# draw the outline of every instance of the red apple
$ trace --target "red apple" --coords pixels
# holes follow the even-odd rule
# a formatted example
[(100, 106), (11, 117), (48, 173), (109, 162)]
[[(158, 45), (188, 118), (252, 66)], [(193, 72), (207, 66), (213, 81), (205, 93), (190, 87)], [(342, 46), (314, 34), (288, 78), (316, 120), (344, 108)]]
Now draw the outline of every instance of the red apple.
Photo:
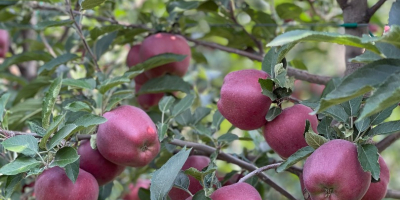
[(304, 197), (304, 200), (311, 200), (311, 198), (309, 192), (308, 193), (307, 189), (305, 189), (303, 176), (302, 172), (299, 176), (301, 189), (303, 197)]
[(190, 63), (191, 55), (191, 51), (186, 39), (181, 36), (167, 33), (156, 33), (146, 38), (143, 42), (140, 51), (141, 61), (144, 61), (152, 57), (160, 54), (169, 53), (184, 55), (186, 55), (186, 57), (183, 61), (179, 62), (173, 62), (145, 71), (146, 77), (153, 78), (161, 76), (165, 74), (171, 74), (183, 77), (187, 71)]
[(145, 179), (138, 179), (136, 183), (137, 184), (129, 184), (129, 193), (124, 196), (123, 200), (140, 200), (139, 196), (138, 195), (139, 189), (142, 188), (148, 189), (150, 186), (150, 182), (152, 181)]
[(7, 30), (0, 29), (0, 58), (4, 58), (6, 55), (8, 51), (9, 47), (9, 35)]
[(306, 120), (309, 120), (312, 129), (315, 133), (319, 133), (317, 131), (318, 120), (316, 115), (309, 115), (313, 110), (310, 108), (301, 104), (297, 104), (293, 106), (285, 109), (284, 109), (281, 114), (271, 121), (266, 123), (263, 130), (264, 135), (265, 139), (271, 148), (280, 156), (285, 159), (287, 158), (298, 150), (308, 145), (305, 140), (304, 135)]
[(227, 186), (222, 187), (213, 192), (209, 197), (213, 200), (262, 200), (261, 196), (255, 188), (249, 184), (244, 182), (240, 183), (237, 183)]
[(387, 188), (389, 182), (390, 176), (389, 169), (386, 164), (383, 158), (384, 157), (379, 156), (380, 174), (380, 178), (379, 182), (373, 182), (371, 183), (367, 192), (361, 200), (380, 200), (384, 198), (386, 194)]
[(377, 24), (370, 23), (372, 24), (368, 24), (369, 31), (371, 31), (373, 33), (377, 32), (379, 28)]
[(332, 140), (322, 145), (312, 153), (310, 157), (307, 158), (303, 170), (303, 178), (305, 187), (310, 194), (312, 200), (323, 200), (327, 199), (334, 200), (358, 200), (362, 198), (367, 191), (371, 183), (371, 174), (363, 170), (357, 156), (357, 148), (355, 144), (346, 140), (336, 139), (337, 140)]
[[(136, 65), (141, 62), (140, 55), (139, 56), (141, 45), (139, 44), (132, 46), (128, 53), (126, 63), (129, 68), (130, 68)], [(136, 84), (142, 85), (150, 79), (144, 74), (146, 73), (142, 73), (140, 74), (134, 78)]]
[(88, 172), (94, 176), (98, 182), (99, 186), (103, 185), (115, 179), (118, 175), (122, 173), (126, 166), (117, 165), (109, 161), (102, 156), (97, 149), (92, 149), (90, 145), (90, 141), (86, 140), (81, 143), (78, 149), (78, 153), (80, 156), (80, 168)]
[(34, 190), (35, 192), (35, 196), (37, 200), (97, 200), (99, 193), (99, 187), (97, 182), (95, 178), (89, 173), (79, 168), (79, 173), (76, 182), (74, 183), (68, 178), (65, 172), (62, 168), (58, 167), (54, 167), (44, 171), (41, 175), (39, 175), (35, 182)]
[(270, 76), (265, 72), (260, 70), (250, 69), (242, 70), (231, 72), (225, 76), (220, 95), (220, 99), (217, 104), (219, 112), (233, 125), (243, 130), (252, 130), (260, 128), (266, 123), (265, 117), (269, 109), (271, 102), (270, 98), (262, 94), (262, 90), (258, 81), (260, 78), (264, 79)]
[[(205, 167), (209, 165), (210, 161), (210, 160), (207, 156), (191, 155), (193, 156), (189, 156), (182, 168), (182, 170), (185, 170), (190, 168), (191, 167), (198, 169), (196, 170), (201, 170)], [(176, 188), (172, 188), (168, 195), (171, 199), (172, 200), (184, 200), (189, 197), (190, 197), (190, 194), (189, 194), (183, 190)], [(203, 189), (203, 187), (198, 180), (197, 180), (191, 176), (189, 176), (189, 179), (190, 183), (189, 188), (188, 188), (191, 193), (194, 194)]]
[[(144, 94), (138, 95), (137, 100), (141, 108), (145, 109), (143, 110), (148, 110), (149, 108), (153, 106), (158, 105), (159, 101), (163, 98), (164, 94), (165, 93), (155, 93), (153, 94)], [(137, 84), (135, 86), (135, 91), (138, 92), (142, 86)]]
[(148, 164), (156, 157), (160, 150), (160, 143), (158, 137), (156, 126), (149, 116), (141, 109), (133, 106), (125, 105), (116, 108), (108, 112), (103, 115), (108, 121), (100, 125), (99, 125), (97, 133), (97, 147), (102, 156), (115, 164), (136, 167), (142, 167)]

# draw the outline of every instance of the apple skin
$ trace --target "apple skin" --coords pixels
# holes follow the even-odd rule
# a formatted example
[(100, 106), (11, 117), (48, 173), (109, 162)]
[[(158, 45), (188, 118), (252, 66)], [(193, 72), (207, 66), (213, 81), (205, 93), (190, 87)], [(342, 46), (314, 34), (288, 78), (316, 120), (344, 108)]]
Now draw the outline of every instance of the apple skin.
[(243, 199), (250, 200), (262, 200), (261, 196), (255, 188), (249, 184), (244, 182), (240, 183), (237, 183), (219, 188), (210, 195), (211, 200), (245, 200)]
[(220, 98), (217, 105), (220, 112), (231, 124), (242, 130), (252, 130), (260, 128), (266, 123), (265, 117), (271, 104), (270, 98), (262, 94), (262, 89), (258, 81), (259, 78), (265, 79), (270, 76), (264, 71), (252, 69), (246, 69), (237, 71), (231, 72), (225, 76), (223, 84), (220, 93)]
[(304, 164), (303, 173), (304, 185), (313, 200), (321, 200), (325, 199), (336, 200), (358, 200), (362, 198), (367, 191), (371, 183), (371, 174), (368, 172), (364, 172), (358, 160), (357, 153), (357, 149), (354, 143), (344, 140), (336, 139), (327, 142), (314, 151), (307, 159)]
[[(193, 156), (189, 156), (185, 163), (182, 167), (182, 171), (190, 168), (191, 167), (198, 169), (196, 170), (201, 170), (205, 167), (209, 165), (210, 161), (209, 157), (197, 155), (191, 155)], [(190, 194), (189, 194), (183, 190), (176, 188), (172, 188), (168, 194), (171, 199), (172, 200), (184, 200), (189, 197), (190, 197)], [(188, 189), (193, 195), (202, 189), (203, 189), (203, 187), (198, 180), (197, 180), (191, 176), (187, 176), (189, 177), (190, 184)]]
[(160, 143), (158, 137), (156, 126), (149, 116), (142, 109), (132, 106), (124, 105), (107, 112), (103, 115), (108, 121), (100, 125), (99, 125), (97, 133), (97, 147), (102, 156), (108, 160), (116, 164), (121, 165), (135, 167), (142, 167), (148, 164), (156, 157), (160, 150)]
[(368, 27), (371, 32), (374, 33), (378, 31), (379, 27), (377, 24), (371, 23), (373, 24), (368, 24)]
[(151, 181), (146, 179), (138, 179), (136, 183), (137, 184), (129, 184), (129, 190), (130, 192), (124, 196), (123, 200), (140, 200), (140, 199), (138, 195), (139, 189), (142, 188), (148, 189), (150, 186)]
[(379, 156), (380, 174), (380, 181), (378, 182), (373, 182), (371, 183), (367, 192), (361, 200), (380, 200), (384, 198), (386, 194), (387, 188), (390, 178), (390, 174), (389, 169), (384, 160), (382, 156)]
[[(144, 94), (138, 95), (137, 100), (141, 108), (145, 109), (143, 110), (148, 110), (149, 108), (153, 106), (158, 105), (159, 101), (163, 98), (164, 94), (165, 93), (152, 93), (150, 94)], [(135, 87), (135, 92), (138, 92), (142, 86), (143, 85), (136, 84)]]
[(9, 45), (9, 34), (7, 30), (0, 29), (0, 58), (4, 58), (6, 55), (8, 51)]
[(298, 150), (308, 145), (305, 140), (304, 135), (306, 120), (309, 120), (312, 129), (315, 133), (319, 133), (317, 131), (318, 120), (316, 115), (310, 115), (308, 114), (314, 110), (310, 108), (301, 104), (297, 104), (293, 106), (285, 109), (284, 109), (281, 114), (271, 121), (266, 123), (263, 130), (264, 136), (265, 139), (271, 148), (280, 156), (285, 159), (287, 158)]
[[(140, 56), (140, 52), (141, 44), (137, 44), (137, 45), (132, 46), (128, 53), (126, 63), (129, 69), (130, 68), (136, 65), (141, 62)], [(134, 78), (134, 80), (136, 84), (142, 85), (150, 79), (144, 74), (146, 73), (141, 73)]]
[(140, 51), (140, 57), (142, 62), (152, 57), (160, 54), (169, 53), (184, 55), (187, 57), (182, 61), (169, 63), (149, 70), (145, 71), (146, 76), (149, 78), (153, 78), (162, 76), (165, 74), (169, 74), (176, 75), (182, 77), (186, 74), (190, 63), (191, 55), (191, 51), (186, 39), (181, 36), (167, 33), (156, 33), (144, 39)]
[(81, 143), (78, 149), (78, 153), (80, 156), (80, 168), (93, 175), (97, 181), (100, 187), (101, 186), (115, 179), (118, 175), (122, 173), (126, 166), (117, 165), (109, 161), (103, 157), (97, 149), (92, 149), (90, 145), (90, 141), (86, 140)]
[(41, 175), (39, 175), (35, 182), (34, 190), (35, 192), (35, 196), (37, 200), (83, 200), (81, 199), (90, 200), (97, 200), (99, 193), (99, 187), (97, 182), (95, 178), (89, 173), (79, 168), (79, 173), (75, 184), (68, 178), (63, 168), (58, 167), (54, 167), (44, 171)]
[(311, 200), (311, 199), (309, 192), (306, 190), (308, 189), (305, 189), (303, 176), (302, 172), (299, 176), (300, 183), (302, 194), (304, 198), (304, 200)]

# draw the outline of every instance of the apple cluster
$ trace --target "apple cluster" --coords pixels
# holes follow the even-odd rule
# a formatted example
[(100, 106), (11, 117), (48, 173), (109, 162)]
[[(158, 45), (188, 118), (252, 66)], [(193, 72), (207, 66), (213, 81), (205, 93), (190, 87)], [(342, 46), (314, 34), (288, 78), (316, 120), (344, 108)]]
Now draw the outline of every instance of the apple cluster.
[[(183, 77), (187, 71), (190, 63), (191, 57), (191, 51), (186, 39), (181, 36), (167, 33), (157, 33), (145, 38), (141, 44), (137, 44), (131, 47), (128, 53), (126, 63), (128, 67), (133, 67), (138, 64), (154, 56), (166, 53), (171, 53), (175, 54), (186, 55), (185, 59), (179, 62), (174, 62), (163, 65), (146, 71), (142, 73), (135, 77), (135, 91), (138, 92), (144, 83), (145, 84), (148, 80), (162, 76), (166, 74), (177, 75), (175, 76)], [(147, 110), (151, 107), (157, 105), (158, 103), (164, 95), (163, 93), (156, 93), (152, 94), (142, 94), (137, 97), (137, 100), (139, 104), (143, 109)]]

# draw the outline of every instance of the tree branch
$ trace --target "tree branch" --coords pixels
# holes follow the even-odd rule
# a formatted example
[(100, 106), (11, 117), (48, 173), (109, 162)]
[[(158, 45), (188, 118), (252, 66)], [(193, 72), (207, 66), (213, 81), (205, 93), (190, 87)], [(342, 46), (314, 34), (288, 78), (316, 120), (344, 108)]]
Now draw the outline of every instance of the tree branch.
[[(257, 167), (252, 164), (225, 153), (221, 153), (218, 155), (218, 159), (226, 161), (230, 163), (235, 164), (249, 171), (252, 171), (257, 170)], [(197, 150), (200, 150), (209, 154), (211, 154), (216, 151), (216, 149), (212, 147), (205, 145), (197, 143), (184, 141), (175, 139), (170, 142), (170, 144), (171, 144), (183, 147), (184, 146), (193, 148)], [(289, 199), (294, 200), (296, 199), (288, 192), (280, 186), (271, 180), (266, 174), (262, 173), (256, 175), (263, 181)]]
[(257, 175), (263, 172), (264, 171), (271, 169), (275, 169), (281, 165), (281, 163), (273, 163), (275, 164), (270, 164), (266, 166), (259, 168), (258, 169), (253, 171), (240, 179), (238, 182), (239, 183), (244, 182), (248, 179), (255, 175)]
[(400, 191), (399, 191), (388, 189), (386, 194), (385, 197), (386, 198), (400, 199)]
[(386, 1), (387, 0), (379, 0), (378, 2), (367, 10), (367, 16), (369, 20), (375, 13)]
[(46, 38), (43, 33), (44, 32), (40, 32), (39, 34), (42, 41), (46, 48), (53, 57), (56, 58), (57, 56), (53, 49), (49, 44)]
[(377, 143), (376, 146), (378, 148), (378, 152), (381, 153), (383, 151), (388, 147), (399, 139), (400, 139), (400, 132), (398, 133), (392, 134), (386, 137)]

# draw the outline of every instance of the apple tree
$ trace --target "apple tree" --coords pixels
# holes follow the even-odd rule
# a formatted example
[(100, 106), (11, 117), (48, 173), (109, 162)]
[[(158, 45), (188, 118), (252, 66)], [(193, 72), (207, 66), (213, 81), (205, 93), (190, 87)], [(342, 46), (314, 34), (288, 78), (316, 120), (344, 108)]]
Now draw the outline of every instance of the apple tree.
[(400, 136), (400, 1), (333, 0), (315, 1), (274, 0), (137, 0), (133, 1), (77, 0), (2, 0), (0, 7), (0, 199), (114, 200), (118, 199), (184, 200), (189, 199), (237, 200), (286, 199), (316, 199), (377, 200), (387, 198), (400, 199), (397, 140)]

